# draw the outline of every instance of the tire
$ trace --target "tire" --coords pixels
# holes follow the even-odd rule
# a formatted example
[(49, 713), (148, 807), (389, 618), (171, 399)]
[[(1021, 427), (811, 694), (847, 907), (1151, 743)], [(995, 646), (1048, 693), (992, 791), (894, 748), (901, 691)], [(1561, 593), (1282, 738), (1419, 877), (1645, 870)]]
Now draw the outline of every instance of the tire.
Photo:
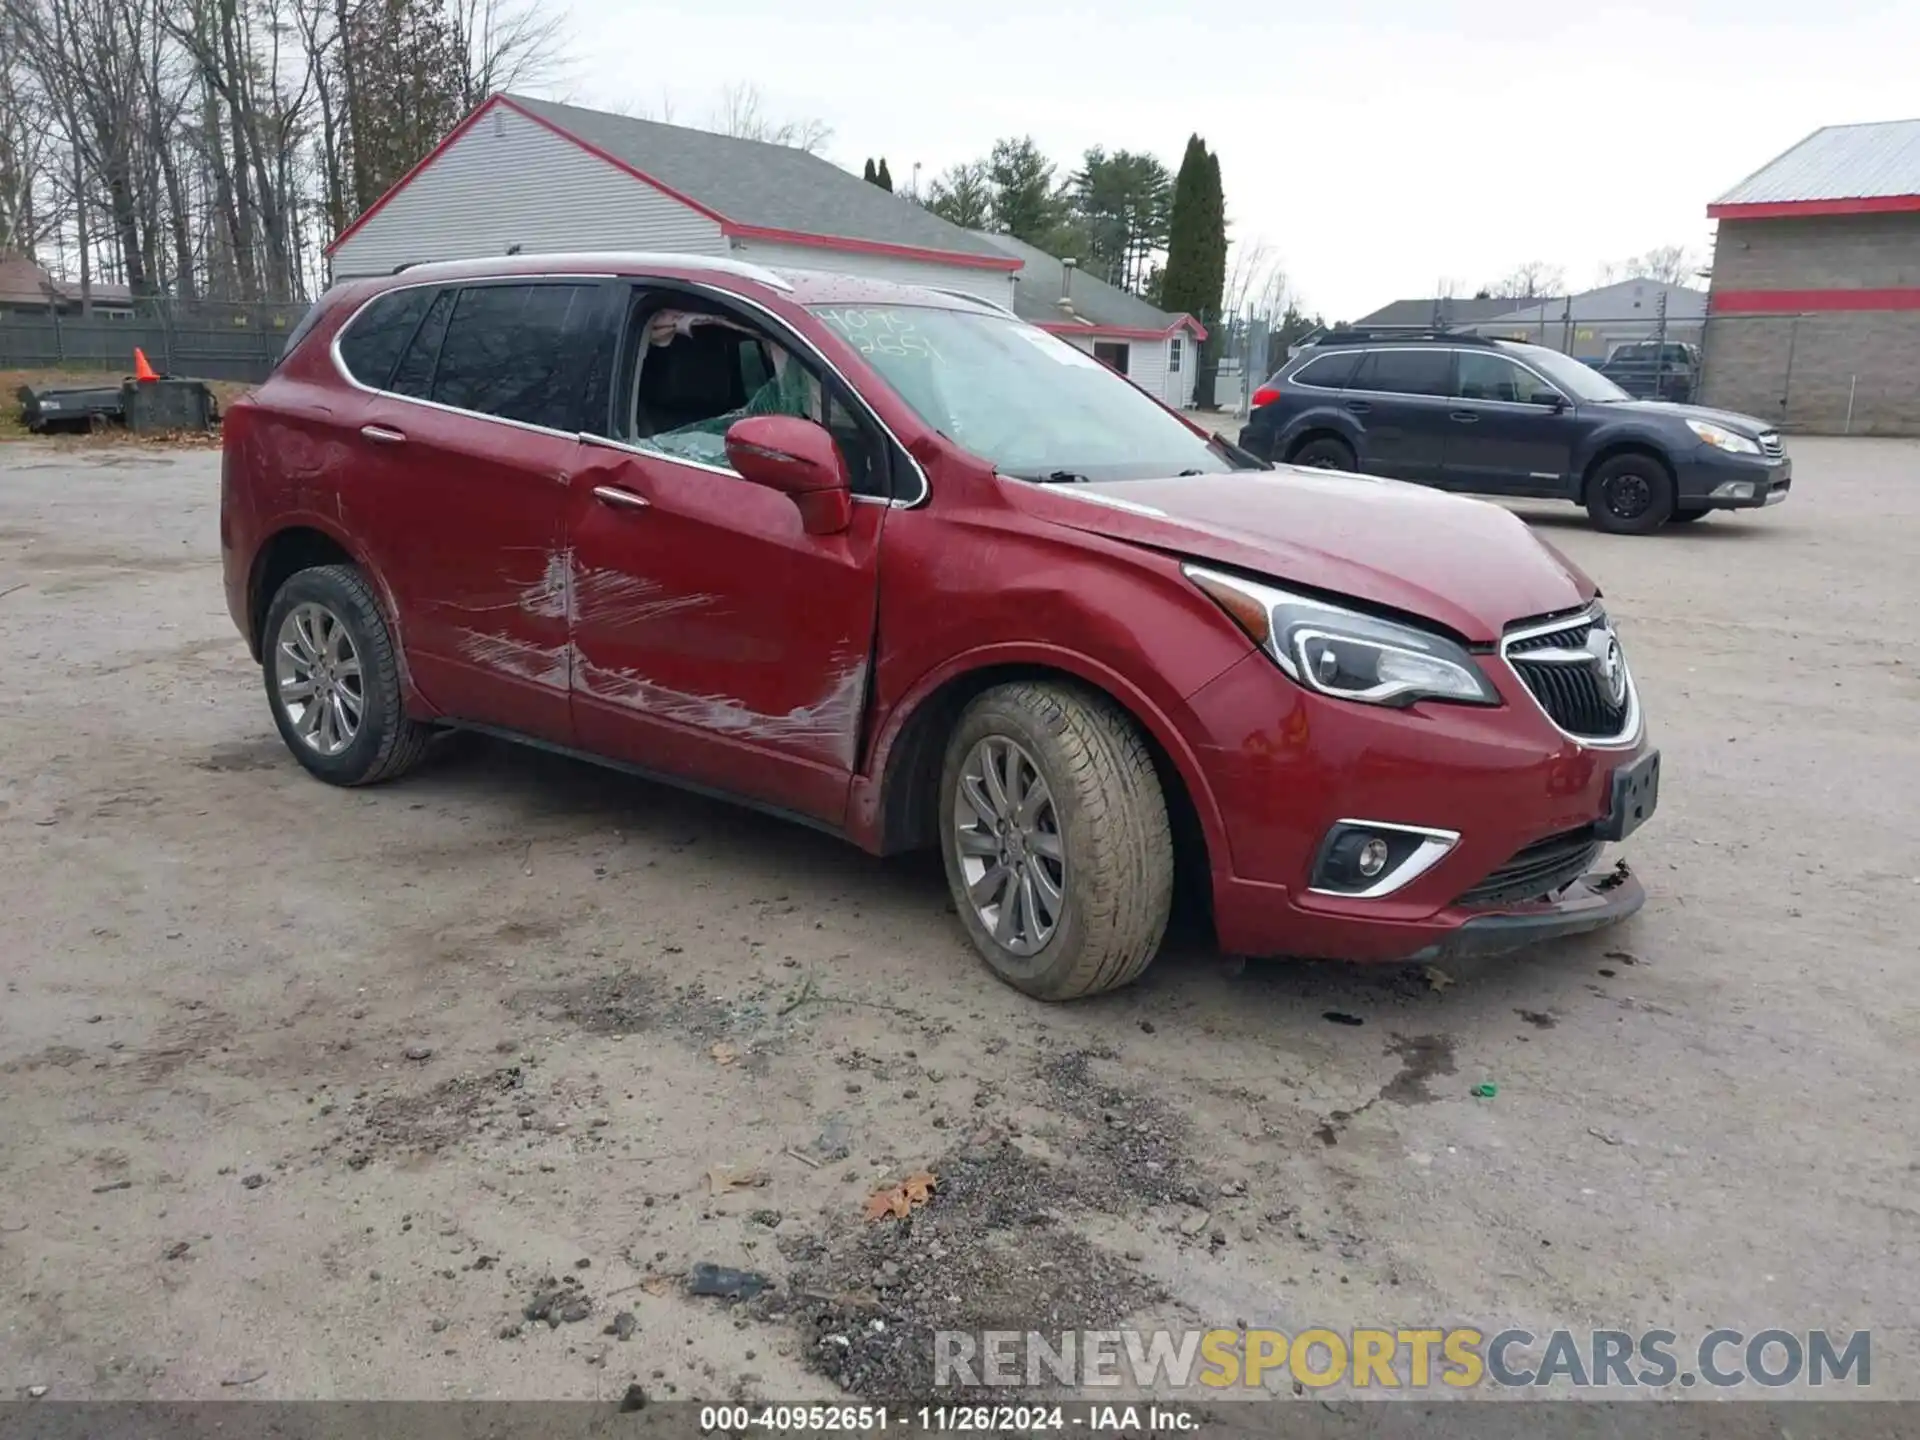
[(1594, 525), (1607, 533), (1642, 535), (1658, 530), (1675, 512), (1674, 479), (1663, 462), (1650, 455), (1632, 452), (1611, 457), (1595, 469), (1588, 480), (1585, 505)]
[(1676, 509), (1669, 519), (1670, 524), (1692, 523), (1708, 517), (1713, 511), (1702, 509)]
[[(948, 742), (941, 778), (939, 817), (942, 853), (957, 912), (975, 946), (999, 979), (1039, 999), (1061, 1002), (1100, 993), (1135, 981), (1153, 959), (1165, 934), (1174, 888), (1174, 851), (1166, 801), (1146, 743), (1130, 719), (1103, 697), (1075, 685), (1037, 681), (1008, 683), (983, 693), (966, 709)], [(1045, 802), (1024, 821), (1009, 795), (1006, 808), (1014, 814), (1004, 839), (995, 830), (996, 786), (987, 779), (986, 765), (997, 764), (998, 794), (1007, 794), (1010, 781), (1030, 802), (1040, 781)], [(1058, 888), (1051, 929), (1047, 928), (1047, 883)], [(995, 873), (1016, 877), (1017, 887), (991, 883)], [(977, 903), (972, 892), (984, 884), (986, 899)]]
[[(319, 779), (339, 786), (361, 786), (393, 779), (415, 766), (425, 754), (433, 732), (405, 715), (399, 667), (390, 632), (372, 588), (358, 570), (345, 564), (299, 570), (284, 583), (269, 605), (262, 635), (262, 673), (269, 704), (283, 741), (302, 766)], [(329, 687), (340, 702), (301, 702), (317, 685)], [(316, 674), (315, 656), (326, 659), (321, 674)]]
[(1357, 470), (1357, 459), (1353, 450), (1344, 441), (1330, 437), (1320, 437), (1309, 441), (1296, 450), (1289, 463), (1302, 467), (1351, 472)]

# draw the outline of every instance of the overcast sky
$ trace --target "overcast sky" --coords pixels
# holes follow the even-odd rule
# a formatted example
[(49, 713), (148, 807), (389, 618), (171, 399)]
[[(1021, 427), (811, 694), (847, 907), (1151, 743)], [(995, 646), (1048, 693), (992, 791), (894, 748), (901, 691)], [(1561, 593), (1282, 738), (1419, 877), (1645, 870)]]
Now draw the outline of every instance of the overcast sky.
[(1577, 288), (1603, 263), (1670, 242), (1708, 250), (1707, 202), (1820, 125), (1920, 115), (1920, 3), (1861, 0), (1671, 0), (1661, 8), (1513, 0), (1331, 0), (1309, 8), (1295, 3), (1181, 5), (1138, 1), (978, 0), (937, 10), (894, 0), (572, 0), (570, 67), (547, 92), (583, 104), (658, 108), (670, 99), (679, 124), (705, 120), (728, 84), (755, 83), (774, 117), (814, 116), (833, 126), (827, 155), (857, 170), (867, 155), (885, 155), (899, 187), (986, 152), (996, 137), (1029, 133), (1065, 172), (1089, 145), (1150, 150), (1174, 167), (1194, 130), (1220, 154), (1233, 238), (1266, 240), (1281, 257), (1298, 298), (1330, 319), (1350, 319), (1394, 298), (1430, 295), (1443, 277), (1469, 292), (1527, 259), (1562, 264)]

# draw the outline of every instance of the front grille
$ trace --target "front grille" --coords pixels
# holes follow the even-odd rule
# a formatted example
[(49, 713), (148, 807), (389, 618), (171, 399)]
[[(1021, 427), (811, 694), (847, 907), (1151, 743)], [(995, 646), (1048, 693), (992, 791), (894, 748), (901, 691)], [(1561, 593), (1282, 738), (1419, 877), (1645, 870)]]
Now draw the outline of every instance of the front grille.
[[(1631, 676), (1625, 676), (1625, 690), (1617, 703), (1611, 698), (1603, 654), (1587, 654), (1596, 628), (1607, 626), (1604, 614), (1596, 611), (1536, 627), (1502, 643), (1502, 651), (1512, 668), (1555, 725), (1574, 739), (1607, 743), (1621, 740), (1634, 726), (1637, 707)], [(1554, 652), (1551, 659), (1541, 652)]]
[(1544, 839), (1522, 849), (1514, 857), (1459, 897), (1455, 904), (1468, 908), (1517, 903), (1549, 895), (1586, 873), (1602, 846), (1588, 826)]
[(1765, 431), (1760, 434), (1759, 443), (1763, 454), (1768, 458), (1777, 459), (1784, 456), (1784, 444), (1778, 433), (1773, 431)]

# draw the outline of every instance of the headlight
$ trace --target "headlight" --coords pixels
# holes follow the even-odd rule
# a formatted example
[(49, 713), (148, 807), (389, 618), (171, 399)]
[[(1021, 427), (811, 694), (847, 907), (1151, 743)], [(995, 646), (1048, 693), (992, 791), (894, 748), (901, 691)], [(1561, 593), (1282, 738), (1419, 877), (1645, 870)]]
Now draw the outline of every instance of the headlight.
[(1243, 579), (1190, 565), (1182, 568), (1187, 577), (1213, 600), (1298, 683), (1331, 697), (1402, 708), (1424, 699), (1486, 705), (1501, 703), (1498, 693), (1464, 648), (1440, 636)]
[(1741, 435), (1709, 422), (1689, 419), (1685, 423), (1705, 443), (1728, 452), (1738, 454), (1760, 454), (1761, 450), (1758, 441)]

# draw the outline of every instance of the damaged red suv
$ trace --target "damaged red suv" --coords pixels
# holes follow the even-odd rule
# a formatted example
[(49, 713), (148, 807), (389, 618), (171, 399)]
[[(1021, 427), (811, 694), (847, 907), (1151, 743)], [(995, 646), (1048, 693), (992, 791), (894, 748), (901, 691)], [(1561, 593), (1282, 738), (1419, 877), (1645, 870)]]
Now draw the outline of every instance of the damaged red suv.
[(226, 417), (221, 530), (228, 605), (262, 667), (272, 716), (295, 758), (322, 781), (355, 786), (401, 775), (448, 726), (518, 737), (769, 809), (835, 833), (876, 854), (940, 846), (962, 925), (998, 976), (1045, 1000), (1082, 996), (1132, 981), (1155, 956), (1180, 877), (1208, 906), (1220, 946), (1236, 954), (1394, 960), (1494, 951), (1599, 927), (1638, 910), (1644, 893), (1624, 868), (1591, 875), (1603, 843), (1622, 839), (1653, 811), (1659, 775), (1633, 679), (1593, 583), (1501, 508), (1400, 483), (1268, 466), (1198, 429), (1077, 348), (972, 296), (681, 256), (621, 254), (444, 263), (335, 287), (314, 308), (271, 378)]

